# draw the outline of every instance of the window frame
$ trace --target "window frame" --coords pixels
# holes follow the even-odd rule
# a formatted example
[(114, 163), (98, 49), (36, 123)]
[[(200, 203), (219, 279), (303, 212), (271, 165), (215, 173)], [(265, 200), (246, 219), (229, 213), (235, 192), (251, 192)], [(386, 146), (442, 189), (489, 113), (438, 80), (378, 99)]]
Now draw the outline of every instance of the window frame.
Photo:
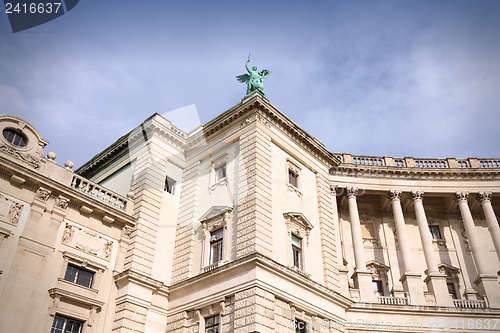
[[(291, 232), (290, 237), (292, 256), (292, 266), (293, 266), (301, 270), (303, 270), (303, 239)], [(295, 245), (293, 240), (294, 236), (299, 241), (300, 247)]]
[[(217, 314), (212, 316), (206, 317), (204, 318), (204, 322), (205, 326), (204, 331), (206, 333), (220, 333), (221, 329), (221, 321), (220, 314)], [(210, 319), (214, 319), (214, 323), (212, 325), (208, 326), (207, 323)]]
[[(431, 224), (430, 226), (429, 224), (429, 231), (433, 240), (438, 241), (444, 240), (442, 234), (441, 228), (440, 226), (435, 224)], [(433, 230), (437, 231), (439, 238), (436, 238), (434, 233)]]
[[(84, 287), (93, 289), (92, 288), (95, 280), (96, 271), (94, 271), (90, 270), (78, 265), (68, 262), (68, 263), (66, 267), (66, 271), (64, 276), (64, 280)], [(91, 275), (88, 284), (84, 284), (84, 275), (82, 278), (82, 273), (90, 273)], [(71, 267), (75, 273), (73, 276), (68, 276), (68, 274), (71, 274), (70, 269)]]
[[(80, 320), (66, 316), (56, 313), (54, 316), (53, 323), (52, 321), (50, 333), (82, 333), (85, 323), (85, 321)], [(68, 322), (75, 322), (80, 324), (80, 328), (76, 331), (72, 330), (70, 331), (66, 329)], [(53, 327), (57, 324), (57, 320), (61, 318), (64, 319), (63, 328)]]
[[(208, 264), (211, 265), (217, 264), (223, 260), (224, 242), (224, 229), (225, 228), (221, 227), (210, 232), (209, 247), (209, 260)], [(218, 258), (214, 258), (213, 256), (214, 252), (213, 250), (214, 248), (218, 248), (217, 252), (218, 254)], [(218, 233), (220, 237), (216, 239), (212, 239), (217, 236)], [(218, 260), (213, 260), (216, 259)]]
[[(7, 142), (11, 145), (16, 147), (17, 148), (25, 148), (29, 145), (29, 141), (26, 135), (20, 131), (20, 130), (9, 127), (2, 129), (2, 135), (5, 141)], [(24, 145), (18, 144), (15, 143), (16, 136), (20, 138), (21, 139), (21, 143), (24, 143)], [(13, 135), (12, 141), (6, 136), (5, 132), (8, 132)]]
[(175, 195), (175, 187), (176, 183), (175, 179), (172, 178), (168, 176), (165, 176), (164, 192), (166, 192), (172, 195)]
[(287, 157), (286, 162), (286, 184), (288, 191), (296, 193), (300, 197), (304, 196), (303, 195), (301, 187), (301, 174), (302, 168), (298, 164), (298, 163), (294, 161)]
[(294, 332), (297, 333), (307, 333), (307, 323), (303, 320), (295, 318), (294, 319)]
[[(80, 256), (64, 250), (63, 255), (63, 260), (64, 260), (61, 271), (60, 276), (58, 280), (66, 283), (70, 283), (83, 288), (87, 288), (92, 290), (96, 292), (99, 288), (99, 284), (101, 276), (107, 268), (105, 265), (101, 264)], [(65, 279), (66, 273), (69, 265), (71, 265), (85, 270), (94, 273), (92, 281), (91, 287), (75, 283), (71, 281)]]
[(372, 279), (372, 285), (374, 293), (376, 297), (381, 297), (385, 296), (384, 283), (385, 282), (381, 279)]

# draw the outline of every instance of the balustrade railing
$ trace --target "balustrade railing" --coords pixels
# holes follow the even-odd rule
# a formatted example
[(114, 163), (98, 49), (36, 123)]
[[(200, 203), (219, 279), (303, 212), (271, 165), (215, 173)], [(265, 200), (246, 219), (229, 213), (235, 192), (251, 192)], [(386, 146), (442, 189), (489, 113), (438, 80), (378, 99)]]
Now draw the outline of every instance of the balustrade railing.
[(500, 166), (500, 160), (498, 159), (481, 159), (479, 161), (481, 168), (499, 168)]
[(124, 197), (109, 190), (102, 186), (88, 180), (80, 176), (75, 174), (72, 180), (71, 186), (77, 190), (89, 196), (99, 200), (106, 204), (123, 211), (126, 211), (128, 200)]
[(391, 305), (407, 305), (408, 303), (408, 299), (405, 297), (382, 296), (381, 296), (377, 296), (377, 298), (378, 304)]
[(470, 300), (454, 299), (453, 302), (455, 306), (455, 307), (460, 308), (474, 308), (472, 309), (479, 308), (486, 308), (486, 302), (483, 300)]
[(479, 159), (475, 158), (459, 159), (454, 158), (438, 159), (412, 158), (414, 157), (395, 158), (388, 156), (380, 157), (345, 154), (333, 154), (335, 158), (339, 160), (343, 164), (352, 164), (360, 166), (391, 167), (406, 168), (435, 169), (469, 169), (492, 168), (500, 168), (500, 159)]

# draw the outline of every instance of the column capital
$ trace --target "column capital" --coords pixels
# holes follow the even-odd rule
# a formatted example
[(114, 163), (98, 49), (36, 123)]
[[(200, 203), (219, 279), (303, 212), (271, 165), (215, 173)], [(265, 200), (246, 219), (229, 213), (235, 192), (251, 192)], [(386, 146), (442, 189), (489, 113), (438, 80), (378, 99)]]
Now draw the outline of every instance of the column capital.
[(457, 191), (455, 194), (455, 199), (457, 202), (466, 201), (467, 201), (469, 193), (466, 191)]
[(479, 192), (476, 197), (477, 200), (481, 203), (488, 201), (491, 201), (492, 192), (486, 191), (482, 192)]
[(350, 187), (346, 188), (345, 194), (347, 198), (356, 197), (358, 194), (358, 188), (354, 187)]
[(422, 201), (423, 199), (424, 192), (422, 191), (411, 191), (410, 193), (410, 197), (414, 202), (417, 201)]
[(402, 191), (398, 190), (390, 190), (388, 194), (388, 198), (392, 201), (396, 201), (394, 200), (400, 201), (402, 193)]

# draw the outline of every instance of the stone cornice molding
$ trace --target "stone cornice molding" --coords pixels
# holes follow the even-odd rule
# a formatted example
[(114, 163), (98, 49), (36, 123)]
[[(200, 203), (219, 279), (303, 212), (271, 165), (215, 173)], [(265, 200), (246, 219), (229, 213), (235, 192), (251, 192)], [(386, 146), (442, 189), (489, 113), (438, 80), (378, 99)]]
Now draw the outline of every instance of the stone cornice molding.
[(258, 93), (254, 93), (244, 98), (242, 102), (215, 118), (204, 126), (205, 137), (208, 140), (219, 131), (235, 122), (243, 120), (240, 126), (245, 126), (255, 121), (258, 121), (267, 126), (273, 126), (282, 132), (314, 156), (330, 167), (339, 165), (340, 163), (330, 151), (326, 150), (323, 144), (303, 130), (276, 108), (266, 99)]
[(483, 180), (498, 179), (500, 176), (500, 168), (496, 169), (491, 168), (477, 169), (447, 169), (445, 168), (439, 169), (408, 167), (380, 166), (372, 166), (346, 163), (330, 169), (330, 175), (350, 176), (354, 175), (365, 178), (376, 178), (419, 179), (433, 179), (456, 180), (461, 180), (465, 179), (472, 180)]

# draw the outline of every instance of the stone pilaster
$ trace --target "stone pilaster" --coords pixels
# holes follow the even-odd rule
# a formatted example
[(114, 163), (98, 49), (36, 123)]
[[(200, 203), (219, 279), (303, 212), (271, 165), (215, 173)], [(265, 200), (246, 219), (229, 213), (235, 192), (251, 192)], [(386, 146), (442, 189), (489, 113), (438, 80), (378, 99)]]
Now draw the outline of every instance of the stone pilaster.
[(176, 235), (172, 274), (172, 284), (187, 278), (190, 277), (193, 272), (194, 234), (198, 221), (196, 215), (198, 204), (200, 171), (201, 163), (197, 161), (186, 168), (183, 178), (180, 205), (179, 210), (178, 223), (176, 231)]
[(421, 274), (417, 273), (414, 268), (410, 246), (406, 230), (405, 222), (400, 200), (401, 198), (401, 191), (391, 190), (389, 193), (389, 199), (391, 200), (397, 236), (399, 241), (404, 272), (400, 278), (405, 292), (410, 295), (410, 304), (415, 305), (427, 305), (422, 289)]
[(323, 264), (323, 268), (325, 283), (327, 287), (335, 290), (339, 290), (339, 276), (337, 266), (337, 245), (335, 235), (334, 221), (333, 210), (333, 202), (334, 200), (336, 205), (336, 197), (331, 195), (328, 178), (317, 172), (316, 178), (318, 201), (319, 221), (321, 237), (321, 243)]
[(455, 198), (458, 203), (460, 211), (471, 249), (478, 276), (474, 282), (487, 297), (490, 307), (500, 308), (500, 290), (495, 272), (490, 271), (491, 266), (488, 262), (489, 254), (487, 250), (483, 245), (477, 231), (467, 202), (468, 196), (468, 192), (455, 192)]
[(239, 181), (238, 188), (238, 210), (237, 214), (238, 224), (236, 244), (236, 256), (239, 258), (254, 252), (258, 252), (264, 255), (271, 257), (272, 251), (272, 221), (271, 172), (269, 168), (271, 164), (271, 138), (260, 127), (265, 125), (260, 123), (255, 115), (253, 121), (246, 126), (253, 127), (240, 137)]
[(423, 192), (417, 191), (412, 191), (410, 197), (414, 203), (416, 219), (417, 219), (418, 226), (428, 272), (428, 276), (424, 280), (427, 284), (429, 291), (434, 294), (435, 300), (437, 306), (454, 306), (446, 285), (446, 275), (439, 272), (438, 263), (432, 242), (432, 240), (423, 204)]

